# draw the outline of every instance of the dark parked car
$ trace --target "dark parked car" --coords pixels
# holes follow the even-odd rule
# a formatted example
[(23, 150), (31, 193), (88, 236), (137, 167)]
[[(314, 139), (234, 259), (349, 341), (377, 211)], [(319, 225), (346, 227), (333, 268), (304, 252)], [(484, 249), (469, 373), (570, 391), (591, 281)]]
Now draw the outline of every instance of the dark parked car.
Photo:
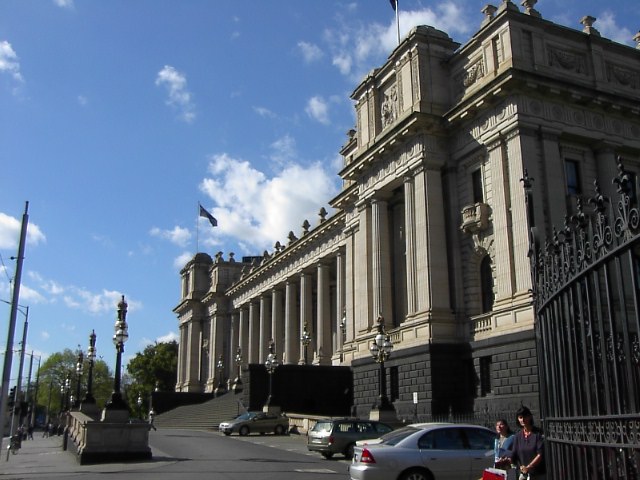
[(252, 433), (273, 433), (277, 435), (282, 435), (289, 432), (289, 419), (286, 415), (261, 412), (247, 412), (228, 422), (220, 423), (219, 430), (226, 435), (236, 432), (243, 436)]
[(352, 419), (333, 419), (331, 420), (319, 420), (308, 434), (308, 439), (307, 444), (308, 450), (319, 452), (327, 459), (332, 457), (335, 453), (342, 454), (348, 459), (352, 458), (354, 445), (359, 440), (370, 439), (377, 438), (393, 430), (390, 426), (376, 421)]

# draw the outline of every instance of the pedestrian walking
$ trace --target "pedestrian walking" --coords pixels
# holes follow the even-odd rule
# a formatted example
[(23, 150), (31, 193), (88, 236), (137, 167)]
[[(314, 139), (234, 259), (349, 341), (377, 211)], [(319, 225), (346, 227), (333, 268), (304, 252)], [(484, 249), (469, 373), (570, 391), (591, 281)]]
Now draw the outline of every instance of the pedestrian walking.
[(154, 424), (155, 412), (152, 407), (152, 409), (149, 412), (148, 417), (149, 429), (154, 429), (152, 430), (157, 431), (157, 429)]
[(542, 430), (534, 425), (533, 416), (531, 412), (526, 406), (523, 406), (517, 411), (516, 416), (521, 429), (515, 436), (510, 455), (511, 463), (517, 466), (520, 480), (546, 480), (546, 475), (544, 452), (544, 439)]

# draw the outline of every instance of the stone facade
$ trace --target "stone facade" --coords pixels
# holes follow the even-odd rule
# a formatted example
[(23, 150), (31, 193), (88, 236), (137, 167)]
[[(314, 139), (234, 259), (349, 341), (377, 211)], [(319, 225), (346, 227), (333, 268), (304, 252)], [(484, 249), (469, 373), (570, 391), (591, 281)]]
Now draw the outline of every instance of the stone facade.
[[(385, 366), (389, 396), (401, 417), (414, 415), (413, 394), (418, 392), (417, 414), (500, 412), (514, 410), (523, 402), (538, 409), (538, 383), (528, 251), (530, 242), (550, 240), (594, 180), (602, 177), (605, 194), (612, 192), (617, 155), (624, 155), (626, 169), (640, 173), (640, 51), (602, 38), (586, 16), (582, 32), (546, 21), (528, 2), (523, 12), (509, 0), (496, 8), (485, 8), (485, 21), (467, 44), (460, 46), (445, 33), (428, 26), (414, 27), (381, 67), (372, 71), (353, 92), (357, 123), (341, 150), (343, 189), (330, 203), (336, 212), (329, 216), (323, 209), (315, 226), (305, 220), (300, 233), (290, 232), (286, 243), (276, 243), (272, 252), (240, 260), (198, 253), (182, 270), (182, 300), (175, 309), (180, 325), (180, 353), (177, 391), (212, 391), (218, 382), (216, 362), (222, 355), (225, 377), (235, 377), (238, 348), (242, 364), (264, 363), (272, 337), (283, 363), (346, 366), (353, 370), (354, 411), (364, 415), (378, 396), (377, 367), (368, 351), (380, 315), (395, 347)], [(527, 203), (523, 180), (533, 178), (531, 204)], [(303, 348), (299, 339), (305, 330), (310, 334), (310, 344)]]

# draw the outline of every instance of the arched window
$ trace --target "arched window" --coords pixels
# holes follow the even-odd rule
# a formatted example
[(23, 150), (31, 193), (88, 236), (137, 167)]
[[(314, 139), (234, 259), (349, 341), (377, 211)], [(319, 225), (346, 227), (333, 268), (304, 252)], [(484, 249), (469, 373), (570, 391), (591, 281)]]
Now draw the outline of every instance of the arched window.
[(481, 295), (482, 297), (482, 313), (486, 313), (492, 310), (494, 301), (493, 280), (490, 257), (487, 255), (482, 260), (480, 266)]

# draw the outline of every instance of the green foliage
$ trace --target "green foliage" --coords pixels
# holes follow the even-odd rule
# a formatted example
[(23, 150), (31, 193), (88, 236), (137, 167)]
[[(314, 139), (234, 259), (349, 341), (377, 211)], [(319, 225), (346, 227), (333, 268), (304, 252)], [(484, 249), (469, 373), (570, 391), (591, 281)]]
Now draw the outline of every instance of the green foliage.
[[(147, 410), (151, 393), (156, 388), (161, 391), (172, 391), (175, 387), (177, 376), (178, 342), (173, 341), (157, 343), (147, 346), (143, 352), (139, 352), (129, 362), (127, 366), (128, 378), (122, 380), (125, 385), (126, 397), (132, 411), (140, 415)], [(143, 401), (138, 408), (137, 401), (139, 397)]]
[[(61, 410), (61, 404), (64, 400), (65, 396), (64, 386), (67, 378), (69, 379), (68, 395), (77, 395), (77, 376), (76, 372), (78, 353), (66, 348), (63, 352), (57, 352), (51, 355), (44, 361), (39, 370), (39, 384), (37, 400), (38, 404), (50, 409), (51, 414), (55, 414)], [(92, 392), (96, 400), (97, 405), (101, 408), (110, 397), (114, 381), (113, 376), (104, 360), (95, 360), (93, 368), (93, 381)], [(83, 362), (83, 371), (80, 386), (80, 397), (85, 398), (89, 369), (89, 361), (85, 358)]]

